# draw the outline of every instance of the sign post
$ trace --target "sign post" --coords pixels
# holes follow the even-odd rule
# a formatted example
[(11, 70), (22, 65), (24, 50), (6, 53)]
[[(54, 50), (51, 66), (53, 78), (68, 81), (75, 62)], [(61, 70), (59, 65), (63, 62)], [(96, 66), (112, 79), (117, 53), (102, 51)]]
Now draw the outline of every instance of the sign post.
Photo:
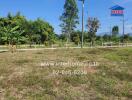
[(114, 6), (110, 8), (111, 10), (111, 16), (115, 16), (122, 17), (123, 18), (122, 22), (123, 20), (123, 41), (121, 42), (124, 42), (125, 29), (125, 25), (124, 12), (124, 8), (118, 5)]
[(124, 44), (124, 40), (125, 32), (125, 23), (124, 14), (123, 16), (123, 20), (122, 18), (123, 24), (123, 42)]

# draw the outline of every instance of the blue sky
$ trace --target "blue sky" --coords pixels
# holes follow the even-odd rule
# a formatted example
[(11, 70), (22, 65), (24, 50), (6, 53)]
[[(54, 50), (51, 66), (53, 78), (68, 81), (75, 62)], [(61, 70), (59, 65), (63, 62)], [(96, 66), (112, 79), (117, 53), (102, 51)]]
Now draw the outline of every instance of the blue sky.
[[(0, 0), (0, 16), (6, 16), (8, 12), (15, 13), (19, 11), (25, 16), (29, 19), (31, 19), (33, 20), (39, 17), (49, 22), (54, 28), (56, 33), (59, 34), (61, 33), (59, 25), (60, 24), (59, 17), (62, 13), (63, 11), (63, 7), (65, 0)], [(119, 17), (111, 17), (109, 8), (117, 4), (124, 7), (125, 9), (125, 19), (127, 19), (126, 26), (125, 24), (126, 30), (124, 31), (129, 32), (131, 32), (132, 31), (131, 26), (132, 28), (132, 12), (131, 14), (132, 8), (132, 0), (85, 0), (85, 25), (88, 17), (96, 17), (100, 20), (101, 26), (99, 30), (98, 29), (98, 34), (104, 32), (109, 32), (110, 30), (110, 26), (117, 25), (120, 27), (120, 32), (122, 32), (122, 23), (120, 20), (123, 18)], [(77, 4), (79, 8), (79, 13), (80, 21), (81, 23), (81, 2), (77, 0)], [(79, 24), (77, 29), (81, 30), (81, 24)], [(85, 29), (86, 30), (87, 30), (86, 26)]]

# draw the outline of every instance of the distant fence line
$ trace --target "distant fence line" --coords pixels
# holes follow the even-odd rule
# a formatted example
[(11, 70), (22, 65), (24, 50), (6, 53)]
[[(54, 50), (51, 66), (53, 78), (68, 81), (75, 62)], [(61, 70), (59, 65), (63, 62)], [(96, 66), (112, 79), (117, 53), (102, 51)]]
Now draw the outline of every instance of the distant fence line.
[[(81, 48), (81, 45), (67, 44), (62, 45), (60, 46), (59, 44), (55, 44), (48, 46), (43, 45), (45, 44), (41, 44), (39, 45), (33, 44), (31, 48), (30, 48), (29, 44), (26, 44), (22, 45), (17, 45), (17, 47), (16, 47), (18, 50), (23, 49), (27, 50), (25, 49), (32, 49), (30, 50), (34, 49), (38, 50), (36, 49), (40, 50), (39, 49), (41, 50), (41, 48), (44, 49), (49, 48), (47, 49), (52, 49), (56, 48), (54, 49), (59, 48)], [(114, 47), (132, 47), (132, 43), (122, 43), (118, 42), (120, 43), (106, 42), (102, 42), (102, 44), (100, 45), (96, 44), (93, 46), (89, 43), (84, 44), (84, 48), (91, 48), (95, 47), (100, 48), (105, 48), (109, 47), (107, 48)], [(8, 50), (9, 48), (9, 46), (7, 45), (0, 45), (0, 49), (1, 51), (4, 50)]]

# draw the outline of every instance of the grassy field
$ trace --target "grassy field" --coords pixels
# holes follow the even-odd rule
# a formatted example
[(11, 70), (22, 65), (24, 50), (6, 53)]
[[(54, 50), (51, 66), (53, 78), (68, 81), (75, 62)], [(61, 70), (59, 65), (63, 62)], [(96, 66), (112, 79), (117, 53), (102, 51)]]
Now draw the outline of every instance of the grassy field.
[[(54, 50), (32, 51), (24, 51), (12, 53), (8, 52), (0, 52), (0, 100), (131, 100), (132, 98), (132, 48), (105, 48), (96, 49), (62, 49)], [(98, 62), (99, 66), (92, 66), (94, 67), (88, 66), (85, 67), (81, 66), (41, 66), (41, 62), (42, 63), (46, 61), (63, 62), (71, 61), (69, 62), (75, 62), (79, 61), (80, 62), (89, 61), (94, 62)], [(61, 74), (57, 75), (53, 74), (53, 71), (59, 71), (65, 70), (66, 71), (83, 70), (87, 72), (87, 74)]]

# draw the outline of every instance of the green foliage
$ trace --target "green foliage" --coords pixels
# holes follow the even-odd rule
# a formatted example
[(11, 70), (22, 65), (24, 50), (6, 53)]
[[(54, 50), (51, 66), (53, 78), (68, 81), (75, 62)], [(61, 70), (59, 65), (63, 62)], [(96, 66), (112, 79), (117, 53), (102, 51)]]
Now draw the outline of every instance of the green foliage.
[(79, 23), (78, 18), (78, 10), (76, 2), (76, 0), (66, 0), (64, 6), (64, 11), (61, 17), (60, 18), (61, 22), (62, 20), (62, 24), (60, 25), (62, 29), (62, 33), (68, 34), (67, 35), (67, 39), (70, 39), (70, 36), (72, 32), (73, 32), (76, 27), (77, 24)]
[(31, 47), (32, 43), (38, 44), (43, 43), (47, 41), (56, 41), (56, 38), (53, 27), (47, 22), (46, 22), (43, 20), (39, 18), (38, 19), (34, 21), (30, 20), (28, 20), (18, 12), (16, 15), (12, 15), (11, 13), (8, 13), (7, 17), (4, 17), (0, 18), (0, 44), (16, 44), (20, 43), (19, 44), (29, 43)]
[(75, 32), (71, 34), (71, 40), (77, 45), (80, 43), (81, 39), (80, 33), (79, 32)]
[(103, 37), (103, 41), (107, 42), (111, 40), (111, 36), (107, 34), (104, 34)]
[(122, 41), (122, 37), (114, 36), (112, 36), (111, 40), (116, 43), (120, 43), (118, 42)]
[(126, 42), (130, 40), (130, 38), (129, 34), (125, 34), (124, 37), (124, 41)]
[(98, 19), (96, 18), (89, 18), (87, 23), (88, 31), (89, 31), (88, 34), (90, 39), (90, 43), (91, 41), (93, 46), (96, 38), (96, 33), (99, 27), (100, 27), (100, 23)]
[(114, 26), (112, 29), (112, 36), (117, 36), (119, 33), (119, 27), (118, 26)]

